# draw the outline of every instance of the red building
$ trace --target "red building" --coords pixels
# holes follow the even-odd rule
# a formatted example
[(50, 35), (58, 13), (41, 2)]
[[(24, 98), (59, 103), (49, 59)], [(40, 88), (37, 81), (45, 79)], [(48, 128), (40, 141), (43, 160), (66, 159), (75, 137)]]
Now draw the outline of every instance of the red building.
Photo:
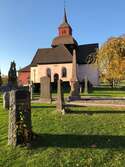
[(29, 82), (30, 78), (30, 65), (27, 66), (23, 68), (18, 71), (18, 81), (20, 85), (27, 86)]

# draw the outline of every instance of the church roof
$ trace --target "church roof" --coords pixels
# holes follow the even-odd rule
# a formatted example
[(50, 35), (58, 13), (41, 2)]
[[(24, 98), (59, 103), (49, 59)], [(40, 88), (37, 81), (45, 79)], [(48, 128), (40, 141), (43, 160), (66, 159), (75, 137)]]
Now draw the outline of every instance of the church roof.
[(64, 36), (59, 36), (55, 38), (54, 39), (52, 42), (52, 46), (57, 46), (63, 44), (64, 45), (65, 43), (65, 45), (69, 44), (78, 45), (76, 40), (70, 35), (66, 35)]
[[(39, 64), (51, 64), (68, 63), (72, 63), (72, 55), (67, 48), (63, 45), (59, 45), (58, 47), (52, 48), (38, 49), (35, 56), (34, 57), (31, 63), (31, 66), (37, 66)], [(95, 56), (96, 55), (92, 53), (95, 53), (98, 48), (98, 44), (85, 44), (87, 45), (82, 45), (78, 46), (77, 55), (77, 63), (80, 64), (87, 64), (87, 60), (90, 55), (94, 55), (93, 59)]]
[(31, 66), (36, 66), (38, 64), (50, 64), (65, 63), (71, 63), (72, 61), (72, 56), (70, 52), (68, 50), (64, 45), (61, 45), (55, 48), (52, 48), (38, 49), (35, 56), (32, 61), (31, 64)]
[(26, 66), (25, 67), (20, 69), (20, 70), (17, 71), (20, 72), (30, 72), (30, 65)]
[[(96, 54), (95, 56), (97, 50), (99, 47), (98, 43), (93, 43), (95, 44), (90, 44), (80, 45), (78, 46), (77, 55), (77, 60), (78, 64), (87, 64), (90, 63), (88, 64), (93, 63), (95, 62), (95, 58)], [(89, 63), (88, 61), (89, 58)]]

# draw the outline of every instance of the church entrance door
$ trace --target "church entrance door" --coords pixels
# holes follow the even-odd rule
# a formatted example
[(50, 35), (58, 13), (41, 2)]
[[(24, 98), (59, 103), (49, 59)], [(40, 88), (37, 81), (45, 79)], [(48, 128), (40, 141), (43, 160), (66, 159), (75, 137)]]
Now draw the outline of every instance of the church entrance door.
[(55, 75), (54, 73), (54, 90), (57, 91), (57, 85), (59, 77), (60, 76), (56, 73)]

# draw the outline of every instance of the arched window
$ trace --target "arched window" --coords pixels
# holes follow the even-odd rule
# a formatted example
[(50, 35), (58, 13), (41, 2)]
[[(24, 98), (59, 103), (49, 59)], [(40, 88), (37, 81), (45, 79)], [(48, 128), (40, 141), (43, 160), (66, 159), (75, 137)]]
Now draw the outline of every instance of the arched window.
[(49, 68), (47, 68), (46, 73), (48, 77), (51, 77), (51, 69)]
[(67, 77), (67, 70), (64, 66), (62, 69), (62, 77)]
[(34, 82), (36, 82), (36, 69), (34, 69), (33, 72)]

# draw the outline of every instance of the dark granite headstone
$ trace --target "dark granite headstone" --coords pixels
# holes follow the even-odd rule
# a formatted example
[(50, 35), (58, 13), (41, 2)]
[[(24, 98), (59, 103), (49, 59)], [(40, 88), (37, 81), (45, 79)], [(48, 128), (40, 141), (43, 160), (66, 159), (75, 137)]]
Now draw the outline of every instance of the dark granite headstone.
[(31, 112), (30, 99), (30, 95), (29, 91), (19, 90), (12, 90), (10, 93), (10, 103), (9, 116), (9, 120), (8, 137), (8, 144), (11, 145), (15, 146), (19, 144), (26, 144), (31, 142), (32, 131), (31, 118)]
[(44, 78), (43, 76), (40, 80), (40, 102), (44, 102), (42, 103), (46, 102), (44, 103), (48, 102), (47, 103), (49, 102), (50, 104), (51, 100), (51, 94), (50, 81), (50, 77), (46, 76)]
[(56, 108), (57, 111), (60, 112), (64, 113), (65, 111), (64, 97), (63, 91), (62, 88), (62, 80), (59, 79), (58, 82), (57, 95)]

